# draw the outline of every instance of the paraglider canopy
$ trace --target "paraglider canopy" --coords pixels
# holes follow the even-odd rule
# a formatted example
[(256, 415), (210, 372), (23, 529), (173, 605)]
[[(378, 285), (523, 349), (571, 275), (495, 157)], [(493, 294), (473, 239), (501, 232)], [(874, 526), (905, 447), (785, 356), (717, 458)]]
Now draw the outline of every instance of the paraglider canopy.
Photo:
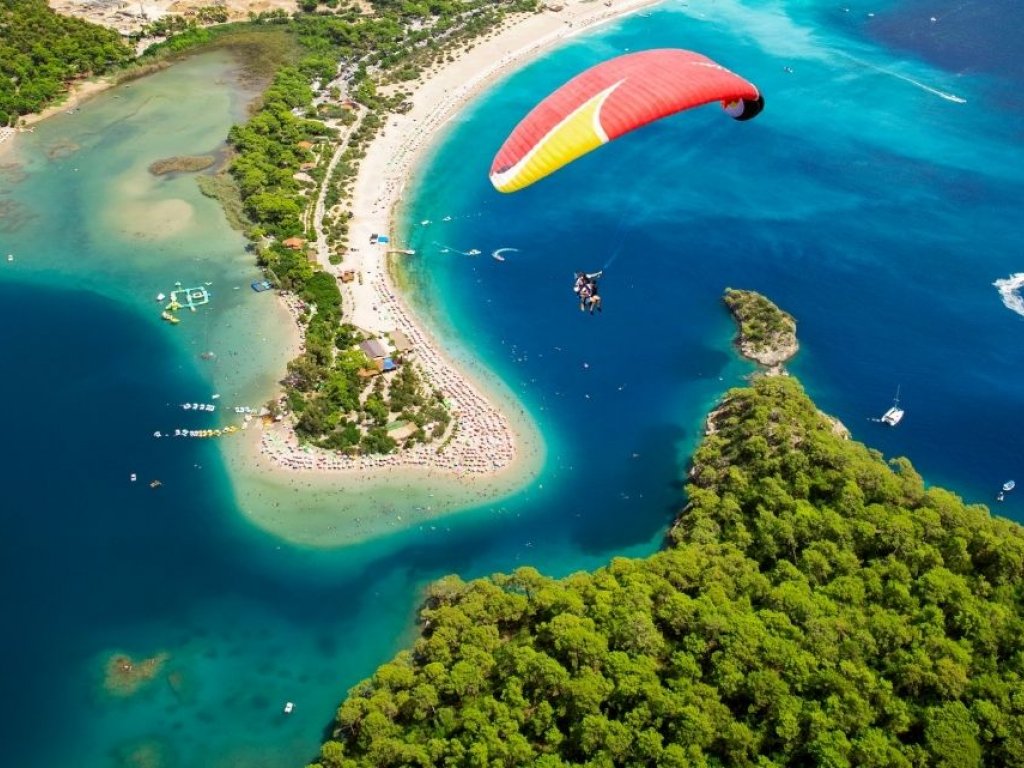
[(530, 185), (583, 155), (639, 127), (681, 111), (717, 101), (734, 120), (746, 121), (760, 113), (764, 105), (763, 96), (755, 86), (699, 53), (677, 49), (655, 49), (617, 57), (592, 67), (574, 78), (543, 100), (518, 124), (497, 153), (490, 169), (490, 181), (499, 192), (513, 192)]

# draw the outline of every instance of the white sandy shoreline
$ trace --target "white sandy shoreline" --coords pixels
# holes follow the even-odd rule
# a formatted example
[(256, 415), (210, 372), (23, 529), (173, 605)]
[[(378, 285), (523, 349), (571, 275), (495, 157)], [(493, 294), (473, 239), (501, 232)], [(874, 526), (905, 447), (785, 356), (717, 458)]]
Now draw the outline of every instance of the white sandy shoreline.
[[(514, 394), (488, 370), (469, 371), (466, 361), (456, 364), (397, 289), (390, 271), (386, 247), (369, 245), (371, 233), (398, 235), (397, 209), (411, 177), (431, 145), (439, 140), (448, 121), (487, 86), (551, 47), (597, 25), (651, 5), (660, 0), (613, 0), (607, 3), (569, 1), (561, 11), (525, 15), (413, 85), (412, 108), (403, 115), (393, 115), (367, 149), (355, 181), (348, 235), (353, 246), (341, 265), (330, 265), (321, 252), (321, 266), (334, 274), (354, 269), (362, 279), (343, 285), (345, 320), (376, 334), (400, 329), (413, 341), (417, 361), (429, 388), (440, 388), (451, 401), (460, 429), (440, 454), (435, 442), (393, 455), (351, 457), (300, 445), (288, 423), (272, 425), (246, 437), (230, 463), (245, 478), (237, 484), (240, 506), (252, 522), (290, 540), (317, 546), (339, 546), (422, 523), (436, 516), (499, 499), (525, 487), (544, 465), (545, 445), (534, 423)], [(303, 493), (298, 505), (293, 492)]]
[[(387, 247), (369, 244), (372, 233), (397, 233), (396, 209), (415, 167), (449, 119), (488, 84), (553, 45), (596, 25), (651, 4), (655, 0), (621, 0), (600, 5), (595, 2), (573, 2), (559, 11), (525, 15), (492, 38), (479, 43), (416, 85), (411, 109), (403, 115), (393, 115), (368, 148), (355, 181), (349, 236), (353, 245), (341, 266), (330, 265), (321, 252), (321, 265), (333, 274), (355, 269), (361, 280), (343, 285), (345, 319), (368, 332), (380, 333), (401, 330), (413, 341), (417, 362), (431, 387), (439, 388), (451, 399), (460, 430), (441, 454), (433, 444), (389, 456), (346, 457), (325, 451), (300, 448), (291, 431), (274, 428), (262, 439), (262, 452), (277, 466), (285, 469), (360, 472), (364, 470), (402, 467), (437, 470), (465, 480), (469, 475), (502, 474), (515, 465), (523, 439), (540, 440), (523, 409), (508, 396), (502, 410), (494, 406), (494, 390), (452, 362), (439, 340), (433, 337), (396, 288), (388, 267)], [(504, 412), (511, 404), (518, 424), (513, 426)]]

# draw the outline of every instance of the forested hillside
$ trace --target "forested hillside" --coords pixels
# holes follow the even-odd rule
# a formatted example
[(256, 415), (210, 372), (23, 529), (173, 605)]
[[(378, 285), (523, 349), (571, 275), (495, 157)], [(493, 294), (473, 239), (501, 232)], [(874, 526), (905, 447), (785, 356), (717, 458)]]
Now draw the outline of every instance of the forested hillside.
[(68, 82), (76, 78), (102, 73), (129, 60), (133, 54), (115, 31), (77, 19), (59, 15), (52, 11), (45, 0), (0, 0), (0, 126), (13, 125), (18, 116), (39, 111), (65, 92)]
[(422, 613), (422, 635), (415, 644), (351, 691), (315, 766), (733, 766), (1024, 766), (1024, 625), (1022, 621), (1023, 529), (938, 488), (926, 488), (907, 460), (886, 463), (878, 452), (839, 437), (794, 379), (760, 377), (748, 388), (729, 391), (694, 459), (687, 505), (672, 530), (666, 550), (641, 560), (615, 559), (607, 568), (554, 581), (530, 569), (466, 583), (452, 576), (431, 586)]

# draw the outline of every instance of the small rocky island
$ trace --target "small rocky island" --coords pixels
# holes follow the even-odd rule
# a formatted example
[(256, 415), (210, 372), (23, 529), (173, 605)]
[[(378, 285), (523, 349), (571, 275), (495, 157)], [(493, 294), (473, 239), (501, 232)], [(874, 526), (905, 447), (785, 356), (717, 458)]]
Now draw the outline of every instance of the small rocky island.
[(214, 165), (216, 158), (208, 155), (202, 156), (177, 156), (156, 161), (149, 166), (149, 172), (156, 176), (178, 173), (191, 173), (207, 169)]
[(782, 372), (781, 365), (793, 357), (799, 349), (796, 333), (796, 320), (765, 297), (753, 291), (740, 290), (727, 288), (724, 295), (724, 301), (737, 322), (738, 330), (737, 346), (743, 356), (769, 369), (768, 373), (777, 374)]

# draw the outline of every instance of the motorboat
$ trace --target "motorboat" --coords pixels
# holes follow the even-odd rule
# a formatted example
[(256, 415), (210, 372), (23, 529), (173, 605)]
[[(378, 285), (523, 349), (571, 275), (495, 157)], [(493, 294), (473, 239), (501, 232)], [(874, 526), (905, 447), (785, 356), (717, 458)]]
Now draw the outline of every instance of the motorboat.
[(286, 714), (291, 714), (294, 709), (294, 703), (289, 701), (284, 704), (283, 713)]
[(1009, 480), (1003, 484), (1001, 490), (997, 495), (996, 500), (1001, 503), (1005, 498), (1005, 494), (1011, 492), (1015, 487), (1015, 480)]

